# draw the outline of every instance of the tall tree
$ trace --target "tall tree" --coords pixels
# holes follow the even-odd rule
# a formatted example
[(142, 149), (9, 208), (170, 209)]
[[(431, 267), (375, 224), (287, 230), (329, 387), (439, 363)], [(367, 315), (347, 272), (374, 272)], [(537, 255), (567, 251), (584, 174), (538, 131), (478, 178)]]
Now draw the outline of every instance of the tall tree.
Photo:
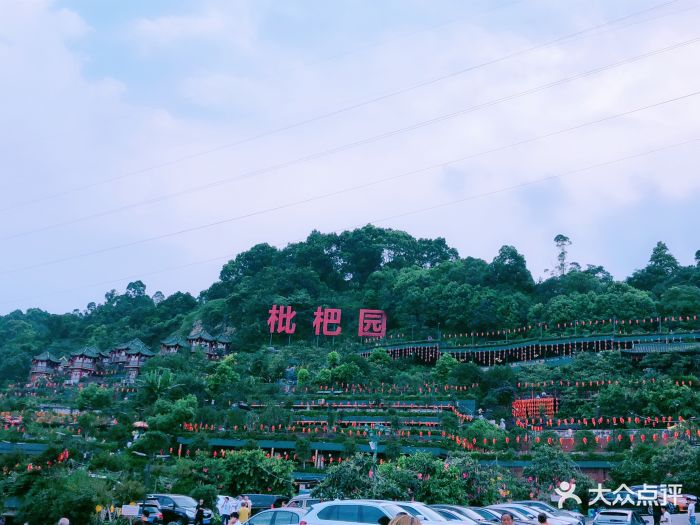
[(563, 276), (567, 271), (567, 256), (568, 254), (567, 247), (572, 244), (570, 238), (562, 234), (557, 234), (554, 239), (555, 244), (558, 250), (557, 261), (557, 271), (559, 276)]

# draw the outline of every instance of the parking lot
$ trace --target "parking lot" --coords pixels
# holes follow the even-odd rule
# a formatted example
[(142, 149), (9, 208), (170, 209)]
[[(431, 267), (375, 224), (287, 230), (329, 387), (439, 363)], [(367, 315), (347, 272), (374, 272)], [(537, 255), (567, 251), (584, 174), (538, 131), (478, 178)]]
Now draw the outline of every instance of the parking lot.
[[(671, 514), (671, 525), (688, 525), (688, 518), (687, 513), (680, 513), (676, 514)], [(651, 516), (645, 514), (641, 514), (643, 518), (644, 518), (648, 525), (653, 525), (653, 520)], [(592, 523), (593, 519), (591, 518), (587, 518), (586, 523), (588, 524)]]

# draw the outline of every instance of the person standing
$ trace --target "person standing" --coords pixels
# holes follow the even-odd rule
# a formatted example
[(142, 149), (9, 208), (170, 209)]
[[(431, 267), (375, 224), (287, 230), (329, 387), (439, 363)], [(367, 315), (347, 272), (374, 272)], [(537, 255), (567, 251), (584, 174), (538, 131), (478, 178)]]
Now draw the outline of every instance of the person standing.
[(537, 515), (538, 522), (541, 525), (549, 525), (547, 519), (547, 515), (543, 513), (541, 513)]
[(652, 505), (652, 509), (653, 525), (660, 525), (660, 523), (662, 515), (662, 510), (661, 506), (658, 502), (654, 502)]
[(218, 509), (220, 514), (222, 518), (222, 524), (226, 525), (228, 522), (232, 511), (231, 508), (231, 499), (229, 496), (225, 496), (222, 501), (220, 506)]
[(232, 512), (232, 513), (228, 522), (229, 523), (226, 523), (222, 522), (222, 525), (240, 525), (239, 516), (237, 512)]
[(661, 524), (664, 525), (671, 525), (671, 517), (668, 506), (666, 505), (665, 504), (663, 514), (661, 518)]
[(238, 514), (238, 519), (240, 523), (244, 523), (250, 518), (251, 510), (250, 504), (250, 500), (246, 498), (242, 503), (239, 509)]
[(239, 512), (243, 501), (243, 496), (239, 495), (236, 499), (232, 500), (231, 505), (231, 514)]
[(688, 510), (688, 519), (689, 525), (696, 525), (696, 501), (695, 497), (688, 497), (689, 502), (687, 512)]
[(194, 525), (203, 525), (204, 517), (204, 511), (205, 509), (204, 504), (204, 500), (200, 499), (195, 509)]

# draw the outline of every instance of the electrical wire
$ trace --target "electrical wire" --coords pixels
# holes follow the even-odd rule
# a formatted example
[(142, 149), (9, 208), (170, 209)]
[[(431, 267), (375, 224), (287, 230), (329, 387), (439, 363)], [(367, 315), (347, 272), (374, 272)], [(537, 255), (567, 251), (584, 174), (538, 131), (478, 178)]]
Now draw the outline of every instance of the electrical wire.
[(590, 77), (610, 70), (688, 46), (700, 43), (700, 36), (691, 39), (683, 41), (580, 73), (514, 93), (493, 99), (393, 130), (303, 156), (280, 163), (249, 171), (233, 177), (225, 177), (205, 184), (194, 186), (175, 192), (154, 197), (137, 202), (85, 215), (64, 221), (56, 222), (21, 232), (0, 236), (0, 241), (5, 241), (91, 220), (153, 204), (174, 198), (181, 197), (266, 174), (272, 173), (292, 166), (312, 161), (354, 148), (365, 145), (465, 115), (469, 113), (488, 108), (525, 96), (534, 94), (584, 78)]
[[(549, 175), (520, 183), (488, 191), (470, 195), (465, 197), (411, 210), (397, 214), (383, 217), (335, 230), (335, 233), (340, 233), (345, 230), (359, 227), (365, 224), (375, 224), (456, 205), (469, 201), (509, 192), (559, 179), (632, 160), (646, 157), (658, 153), (700, 142), (700, 137), (697, 137), (612, 159), (556, 174)], [(168, 268), (134, 274), (116, 279), (106, 280), (94, 283), (43, 294), (39, 294), (21, 299), (16, 299), (0, 301), (0, 304), (12, 304), (49, 296), (59, 295), (76, 291), (115, 283), (136, 278), (142, 278), (170, 271), (179, 270), (230, 258), (235, 256), (238, 252), (234, 252)], [(299, 242), (305, 239), (300, 238), (292, 242)]]
[(700, 91), (696, 91), (678, 97), (610, 116), (554, 131), (542, 136), (523, 140), (483, 152), (463, 156), (458, 158), (365, 183), (283, 204), (219, 220), (121, 244), (63, 257), (8, 270), (0, 271), (1, 276), (44, 267), (85, 257), (91, 256), (140, 245), (150, 242), (202, 230), (285, 209), (321, 200), (330, 197), (367, 188), (372, 186), (404, 177), (441, 168), (485, 154), (494, 152), (519, 145), (575, 130), (625, 116), (651, 108), (697, 96)]
[(174, 159), (112, 177), (89, 183), (44, 196), (29, 200), (13, 203), (0, 209), (0, 213), (25, 206), (38, 203), (68, 195), (78, 191), (82, 191), (178, 164), (187, 161), (231, 148), (342, 114), (425, 87), (492, 65), (496, 64), (540, 50), (593, 33), (600, 29), (667, 7), (678, 2), (680, 0), (670, 0), (584, 29), (573, 32), (551, 40), (512, 52), (497, 58), (492, 59), (403, 87), (378, 96), (347, 105), (325, 113), (282, 126), (214, 147), (178, 157)]

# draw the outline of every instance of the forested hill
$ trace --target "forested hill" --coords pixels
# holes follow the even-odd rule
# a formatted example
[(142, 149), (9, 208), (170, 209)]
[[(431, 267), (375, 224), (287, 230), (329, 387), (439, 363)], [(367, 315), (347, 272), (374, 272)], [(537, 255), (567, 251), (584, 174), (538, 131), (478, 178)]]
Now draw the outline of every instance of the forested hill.
[[(268, 311), (273, 304), (294, 306), (298, 331), (292, 338), (296, 342), (311, 341), (313, 312), (317, 306), (341, 308), (343, 332), (335, 345), (357, 343), (357, 317), (359, 308), (378, 308), (387, 311), (389, 333), (413, 333), (415, 337), (436, 335), (438, 324), (443, 333), (498, 330), (542, 322), (552, 325), (578, 319), (647, 318), (662, 315), (694, 315), (700, 312), (700, 250), (696, 254), (696, 266), (681, 266), (661, 241), (654, 247), (648, 264), (623, 282), (616, 282), (602, 266), (583, 266), (567, 260), (568, 238), (558, 235), (552, 246), (543, 246), (542, 250), (557, 250), (559, 263), (545, 281), (535, 282), (523, 256), (513, 246), (503, 246), (491, 262), (469, 257), (463, 258), (442, 239), (416, 239), (404, 232), (368, 226), (339, 234), (311, 233), (306, 241), (289, 245), (281, 250), (262, 243), (223, 265), (219, 280), (197, 297), (179, 292), (166, 298), (159, 291), (149, 295), (142, 281), (131, 282), (123, 295), (111, 290), (100, 303), (89, 303), (84, 309), (57, 316), (38, 309), (16, 311), (0, 318), (0, 381), (26, 379), (32, 356), (46, 350), (60, 356), (90, 344), (106, 350), (115, 344), (138, 336), (155, 350), (161, 340), (173, 334), (187, 336), (199, 324), (211, 333), (230, 335), (234, 351), (254, 350), (269, 342)], [(288, 337), (276, 336), (273, 342), (285, 343)]]

